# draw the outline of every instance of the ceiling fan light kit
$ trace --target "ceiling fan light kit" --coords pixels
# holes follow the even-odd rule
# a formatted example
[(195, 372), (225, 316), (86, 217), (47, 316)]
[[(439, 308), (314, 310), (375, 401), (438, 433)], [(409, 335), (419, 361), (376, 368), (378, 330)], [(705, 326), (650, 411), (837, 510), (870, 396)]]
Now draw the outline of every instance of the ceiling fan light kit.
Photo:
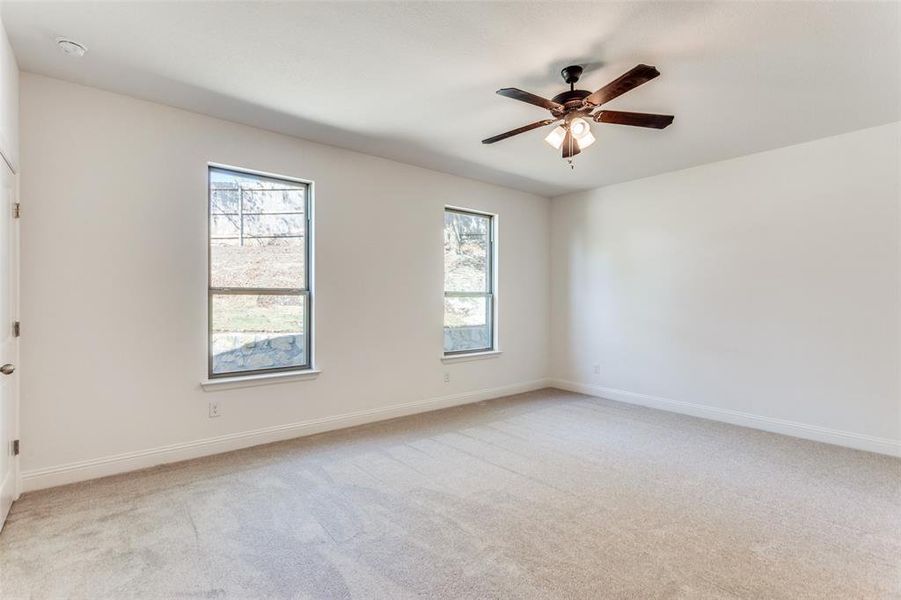
[(588, 119), (596, 122), (662, 129), (672, 123), (674, 116), (630, 112), (603, 110), (594, 111), (603, 104), (658, 76), (660, 72), (653, 66), (641, 64), (593, 93), (586, 90), (576, 90), (574, 86), (581, 76), (583, 68), (577, 65), (568, 66), (560, 72), (564, 80), (571, 88), (549, 99), (514, 88), (503, 88), (496, 92), (501, 95), (535, 105), (550, 111), (552, 117), (482, 140), (482, 144), (491, 144), (530, 130), (553, 124), (557, 125), (544, 139), (554, 149), (562, 150), (562, 156), (572, 167), (573, 157), (595, 142)]

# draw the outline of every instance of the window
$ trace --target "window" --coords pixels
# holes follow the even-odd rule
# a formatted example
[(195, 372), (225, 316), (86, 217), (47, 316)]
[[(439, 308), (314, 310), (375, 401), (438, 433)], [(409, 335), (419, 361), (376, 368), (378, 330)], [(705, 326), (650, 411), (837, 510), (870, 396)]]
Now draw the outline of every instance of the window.
[(446, 208), (444, 226), (445, 262), (444, 307), (444, 354), (450, 355), (494, 350), (495, 345), (494, 322), (495, 305), (494, 284), (494, 216), (452, 208)]
[(209, 377), (306, 369), (311, 367), (310, 223), (310, 187), (309, 183), (210, 166), (209, 175)]

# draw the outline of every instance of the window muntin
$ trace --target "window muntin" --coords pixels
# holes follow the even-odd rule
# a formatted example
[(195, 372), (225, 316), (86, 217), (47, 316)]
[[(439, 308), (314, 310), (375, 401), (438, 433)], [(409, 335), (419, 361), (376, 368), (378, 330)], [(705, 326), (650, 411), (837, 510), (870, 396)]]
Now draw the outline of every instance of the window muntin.
[(494, 216), (452, 208), (446, 208), (444, 228), (445, 289), (444, 314), (444, 355), (450, 355), (489, 351), (495, 347), (494, 323), (495, 302), (494, 287)]
[(210, 166), (209, 172), (209, 377), (305, 369), (311, 367), (311, 301), (309, 281), (309, 231), (310, 185), (304, 182)]

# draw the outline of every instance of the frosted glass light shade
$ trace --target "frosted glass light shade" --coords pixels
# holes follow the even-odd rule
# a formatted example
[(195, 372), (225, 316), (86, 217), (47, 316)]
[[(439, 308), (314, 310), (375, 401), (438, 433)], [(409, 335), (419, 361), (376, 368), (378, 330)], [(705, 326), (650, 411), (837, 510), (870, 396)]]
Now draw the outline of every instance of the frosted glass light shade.
[(561, 126), (557, 126), (556, 128), (551, 131), (545, 139), (547, 143), (556, 149), (560, 149), (566, 134), (565, 128)]
[(590, 133), (590, 126), (585, 120), (580, 118), (577, 118), (572, 120), (570, 124), (570, 128), (575, 138), (581, 140), (582, 137)]
[(577, 139), (579, 147), (583, 150), (589, 146), (597, 140), (590, 131), (588, 131)]

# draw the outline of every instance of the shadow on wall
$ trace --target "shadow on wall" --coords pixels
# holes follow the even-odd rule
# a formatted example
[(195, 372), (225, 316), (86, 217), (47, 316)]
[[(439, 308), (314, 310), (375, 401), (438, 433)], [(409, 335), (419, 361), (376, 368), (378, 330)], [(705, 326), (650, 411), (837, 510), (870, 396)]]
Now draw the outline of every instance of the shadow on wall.
[[(464, 156), (453, 155), (445, 151), (437, 144), (427, 144), (402, 136), (392, 136), (389, 132), (365, 133), (320, 122), (282, 110), (254, 103), (252, 113), (247, 111), (247, 100), (211, 90), (190, 82), (148, 72), (142, 74), (142, 86), (146, 93), (139, 95), (142, 99), (208, 116), (270, 131), (282, 135), (395, 161), (448, 174), (483, 180), (529, 193), (549, 196), (560, 191), (555, 187), (523, 175), (512, 175), (506, 170), (488, 166)], [(85, 83), (125, 95), (135, 94), (117, 81), (126, 81), (133, 76), (132, 69), (116, 64), (110, 66), (110, 79)], [(472, 142), (476, 149), (480, 146), (476, 137)], [(167, 94), (156, 93), (152, 90), (168, 90)]]

